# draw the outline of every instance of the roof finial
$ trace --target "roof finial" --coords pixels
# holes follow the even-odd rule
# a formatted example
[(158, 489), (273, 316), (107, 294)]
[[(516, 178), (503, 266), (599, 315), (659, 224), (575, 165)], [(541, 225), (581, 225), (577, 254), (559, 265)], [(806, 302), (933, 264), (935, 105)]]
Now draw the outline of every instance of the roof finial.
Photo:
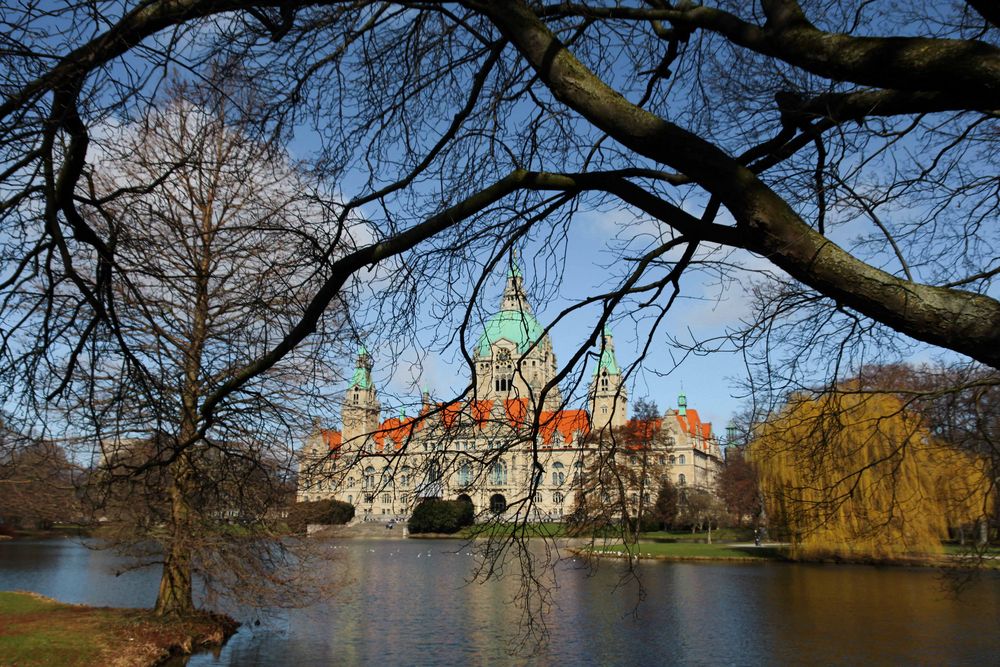
[(516, 277), (521, 278), (523, 277), (518, 260), (518, 252), (516, 247), (512, 247), (510, 251), (510, 258), (507, 278), (512, 278)]

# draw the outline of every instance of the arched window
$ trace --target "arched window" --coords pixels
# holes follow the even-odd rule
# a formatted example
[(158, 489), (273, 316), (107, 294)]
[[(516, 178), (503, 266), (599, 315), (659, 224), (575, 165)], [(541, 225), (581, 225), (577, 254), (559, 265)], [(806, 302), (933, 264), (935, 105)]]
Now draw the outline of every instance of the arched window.
[(499, 461), (493, 463), (490, 469), (490, 481), (493, 486), (506, 486), (508, 478), (508, 469), (506, 463)]
[(678, 475), (678, 485), (682, 486), (686, 485), (686, 478), (685, 474), (682, 473)]
[(364, 469), (363, 484), (363, 488), (367, 490), (374, 488), (376, 476), (375, 470), (373, 466), (369, 466)]
[(357, 405), (359, 402), (359, 391), (356, 387), (353, 393), (353, 404)]
[(564, 495), (560, 492), (555, 492), (553, 495), (553, 503), (557, 505), (562, 505), (565, 499)]
[(427, 475), (427, 479), (429, 483), (438, 483), (441, 479), (441, 468), (439, 462), (433, 460), (428, 467)]
[(686, 459), (685, 455), (680, 455), (678, 459), (679, 466), (680, 465), (685, 465), (686, 463)]
[(552, 484), (555, 486), (559, 486), (565, 483), (565, 473), (563, 464), (559, 462), (555, 462), (552, 467), (553, 468), (552, 477)]
[(601, 389), (606, 391), (609, 386), (609, 381), (607, 371), (606, 369), (602, 371), (601, 384)]
[(582, 480), (583, 464), (580, 460), (573, 463), (573, 484), (580, 484)]
[(400, 471), (399, 483), (402, 488), (409, 488), (411, 481), (412, 469), (408, 466), (403, 466)]
[(471, 465), (467, 462), (465, 462), (460, 465), (458, 472), (458, 484), (463, 487), (468, 486), (472, 483), (472, 474)]
[(347, 499), (348, 504), (353, 504), (353, 495), (348, 495), (348, 501)]

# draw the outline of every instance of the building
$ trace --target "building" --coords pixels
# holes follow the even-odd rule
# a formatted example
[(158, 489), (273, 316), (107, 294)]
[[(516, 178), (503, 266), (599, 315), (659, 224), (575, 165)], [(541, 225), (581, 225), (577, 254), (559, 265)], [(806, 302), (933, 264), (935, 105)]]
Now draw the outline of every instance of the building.
[(566, 408), (558, 384), (553, 381), (558, 369), (550, 338), (532, 314), (518, 266), (512, 261), (499, 310), (489, 318), (471, 353), (475, 374), (474, 395), (454, 403), (436, 403), (425, 389), (418, 416), (383, 419), (377, 390), (372, 380), (370, 355), (363, 346), (358, 351), (355, 370), (343, 397), (340, 431), (317, 427), (302, 447), (298, 500), (333, 498), (353, 504), (361, 518), (405, 517), (423, 497), (470, 500), (478, 514), (528, 515), (531, 520), (559, 520), (574, 510), (578, 497), (598, 476), (594, 470), (613, 452), (622, 469), (643, 467), (647, 484), (630, 474), (630, 482), (601, 492), (602, 501), (637, 504), (643, 488), (646, 502), (655, 498), (659, 475), (667, 474), (679, 486), (713, 487), (723, 459), (709, 423), (703, 423), (681, 394), (677, 407), (639, 429), (627, 419), (628, 396), (609, 330), (604, 332), (598, 359), (590, 380), (587, 410)]

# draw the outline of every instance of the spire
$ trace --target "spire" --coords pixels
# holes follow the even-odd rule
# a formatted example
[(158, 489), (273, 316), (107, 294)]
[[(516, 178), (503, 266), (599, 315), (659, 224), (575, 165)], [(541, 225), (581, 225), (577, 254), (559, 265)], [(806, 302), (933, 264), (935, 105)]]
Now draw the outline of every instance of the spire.
[(609, 328), (605, 325), (603, 333), (603, 341), (600, 359), (592, 375), (596, 376), (603, 370), (607, 370), (608, 375), (617, 375), (621, 373), (617, 363), (614, 348), (613, 337)]
[(531, 307), (527, 300), (524, 290), (523, 280), (523, 276), (518, 262), (516, 249), (512, 249), (509, 260), (506, 285), (501, 303), (501, 311), (518, 311), (527, 313), (531, 313)]
[(350, 382), (347, 388), (356, 387), (364, 389), (372, 388), (371, 372), (372, 364), (366, 348), (362, 343), (358, 349), (355, 369)]
[(509, 266), (507, 275), (508, 279), (516, 277), (519, 278), (523, 278), (517, 257), (517, 248), (511, 248)]

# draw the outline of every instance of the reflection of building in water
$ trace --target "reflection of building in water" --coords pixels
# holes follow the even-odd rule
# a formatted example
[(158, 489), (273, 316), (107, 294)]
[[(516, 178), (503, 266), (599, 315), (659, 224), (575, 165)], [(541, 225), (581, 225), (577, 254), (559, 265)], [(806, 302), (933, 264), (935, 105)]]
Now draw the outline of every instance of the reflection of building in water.
[[(563, 398), (556, 382), (557, 364), (550, 339), (533, 315), (524, 292), (521, 270), (512, 262), (499, 311), (488, 320), (471, 353), (475, 371), (475, 395), (467, 400), (449, 404), (434, 403), (425, 389), (419, 416), (380, 420), (381, 407), (371, 376), (371, 360), (364, 346), (358, 350), (356, 368), (343, 398), (341, 431), (317, 428), (303, 448), (298, 491), (298, 500), (338, 499), (356, 505), (359, 515), (408, 515), (417, 501), (427, 497), (470, 499), (478, 512), (488, 508), (499, 514), (528, 511), (528, 493), (535, 492), (529, 516), (535, 519), (559, 519), (573, 510), (576, 496), (592, 473), (599, 454), (614, 445), (623, 449), (618, 456), (620, 466), (648, 464), (668, 473), (675, 484), (712, 487), (721, 465), (720, 449), (708, 423), (702, 423), (681, 394), (678, 407), (655, 421), (655, 437), (647, 438), (646, 456), (636, 456), (643, 448), (626, 425), (627, 395), (610, 332), (605, 331), (601, 352), (589, 386), (589, 411), (563, 408)], [(630, 505), (638, 502), (638, 488), (624, 487)], [(654, 501), (659, 481), (643, 486)]]

